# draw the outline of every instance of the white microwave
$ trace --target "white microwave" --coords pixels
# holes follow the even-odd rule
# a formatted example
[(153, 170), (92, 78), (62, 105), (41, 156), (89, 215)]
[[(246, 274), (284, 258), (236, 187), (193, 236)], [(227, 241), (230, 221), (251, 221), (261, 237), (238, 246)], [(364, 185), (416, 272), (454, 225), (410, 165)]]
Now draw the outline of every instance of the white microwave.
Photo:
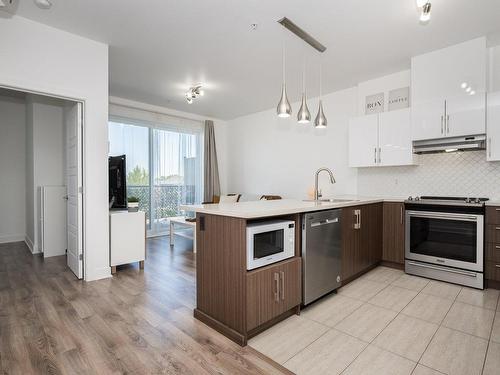
[(248, 224), (246, 229), (247, 241), (247, 270), (251, 270), (257, 268), (293, 257), (295, 253), (295, 222), (283, 220), (268, 221)]

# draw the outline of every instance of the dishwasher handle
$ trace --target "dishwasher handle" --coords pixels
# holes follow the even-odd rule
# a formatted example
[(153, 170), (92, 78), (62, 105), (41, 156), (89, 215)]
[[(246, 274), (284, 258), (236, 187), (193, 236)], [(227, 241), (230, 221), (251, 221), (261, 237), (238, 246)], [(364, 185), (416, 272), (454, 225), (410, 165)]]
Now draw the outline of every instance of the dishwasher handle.
[(339, 218), (338, 217), (336, 218), (332, 218), (321, 221), (312, 222), (310, 226), (312, 227), (316, 227), (325, 225), (337, 223), (339, 222)]

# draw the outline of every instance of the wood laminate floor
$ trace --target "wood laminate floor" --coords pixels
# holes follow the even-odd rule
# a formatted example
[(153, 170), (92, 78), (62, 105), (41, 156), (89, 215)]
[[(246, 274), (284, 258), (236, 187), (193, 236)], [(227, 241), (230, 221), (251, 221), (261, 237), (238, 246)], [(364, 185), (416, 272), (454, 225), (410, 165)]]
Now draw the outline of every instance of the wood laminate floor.
[(249, 347), (242, 348), (193, 318), (192, 313), (195, 302), (195, 260), (191, 248), (193, 242), (177, 237), (174, 249), (170, 249), (167, 236), (148, 240), (148, 257), (144, 270), (139, 270), (138, 265), (120, 267), (113, 278), (86, 283), (77, 280), (67, 268), (65, 257), (44, 258), (31, 255), (24, 243), (0, 244), (0, 368), (2, 374), (238, 374), (280, 374), (288, 372)]

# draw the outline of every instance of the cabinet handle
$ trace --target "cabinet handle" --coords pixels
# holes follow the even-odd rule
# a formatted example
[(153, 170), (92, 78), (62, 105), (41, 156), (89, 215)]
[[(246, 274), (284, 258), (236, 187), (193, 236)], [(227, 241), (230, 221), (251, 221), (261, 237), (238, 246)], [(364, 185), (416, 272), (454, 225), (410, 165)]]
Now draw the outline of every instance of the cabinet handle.
[(356, 218), (354, 225), (354, 229), (360, 229), (361, 227), (361, 210), (357, 209), (358, 210), (354, 210), (355, 220)]
[(444, 130), (444, 117), (445, 116), (441, 115), (441, 134), (443, 134)]
[(381, 149), (379, 146), (378, 151), (378, 162), (380, 165), (381, 161)]
[(377, 161), (377, 149), (375, 146), (374, 151), (374, 162), (376, 165)]
[(447, 134), (449, 134), (449, 125), (450, 115), (446, 115), (446, 122)]
[(495, 246), (496, 249), (500, 249), (500, 246), (498, 245)]
[(488, 155), (490, 158), (492, 154), (491, 151), (491, 138), (492, 137), (488, 138)]
[(285, 273), (282, 271), (280, 272), (281, 276), (281, 299), (284, 300), (285, 298), (285, 292), (284, 294), (285, 286)]
[(403, 206), (401, 206), (400, 209), (400, 221), (402, 225), (403, 223)]
[(495, 267), (500, 268), (500, 264), (496, 264)]
[(497, 227), (494, 229), (499, 230), (500, 230), (500, 227)]
[(275, 289), (275, 301), (278, 302), (279, 302), (279, 275), (278, 273), (274, 273)]
[(494, 210), (499, 211), (500, 211), (500, 208), (497, 208)]

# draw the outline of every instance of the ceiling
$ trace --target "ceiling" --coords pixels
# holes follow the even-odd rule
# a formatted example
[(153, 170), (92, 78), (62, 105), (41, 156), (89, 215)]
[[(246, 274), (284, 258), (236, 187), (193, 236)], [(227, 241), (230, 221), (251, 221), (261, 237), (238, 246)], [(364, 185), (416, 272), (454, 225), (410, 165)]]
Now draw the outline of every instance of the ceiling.
[[(319, 63), (323, 66), (323, 93), (350, 87), (364, 80), (409, 68), (411, 56), (484, 35), (500, 32), (500, 0), (432, 0), (432, 19), (426, 27), (419, 24), (415, 0), (274, 0), (270, 1), (254, 0), (52, 0), (53, 8), (47, 11), (37, 8), (31, 0), (18, 0), (16, 14), (105, 43), (110, 44), (110, 95), (222, 119), (228, 119), (274, 107), (279, 97), (282, 69), (281, 61), (282, 45), (286, 46), (287, 67), (286, 76), (290, 100), (298, 100), (304, 59), (306, 66), (306, 86), (310, 96), (317, 96), (319, 88)], [(321, 55), (275, 22), (285, 15), (327, 46), (327, 51)], [(190, 105), (185, 102), (184, 93), (190, 85), (199, 82), (204, 83), (206, 95)], [(253, 22), (258, 25), (255, 31), (250, 27)]]

